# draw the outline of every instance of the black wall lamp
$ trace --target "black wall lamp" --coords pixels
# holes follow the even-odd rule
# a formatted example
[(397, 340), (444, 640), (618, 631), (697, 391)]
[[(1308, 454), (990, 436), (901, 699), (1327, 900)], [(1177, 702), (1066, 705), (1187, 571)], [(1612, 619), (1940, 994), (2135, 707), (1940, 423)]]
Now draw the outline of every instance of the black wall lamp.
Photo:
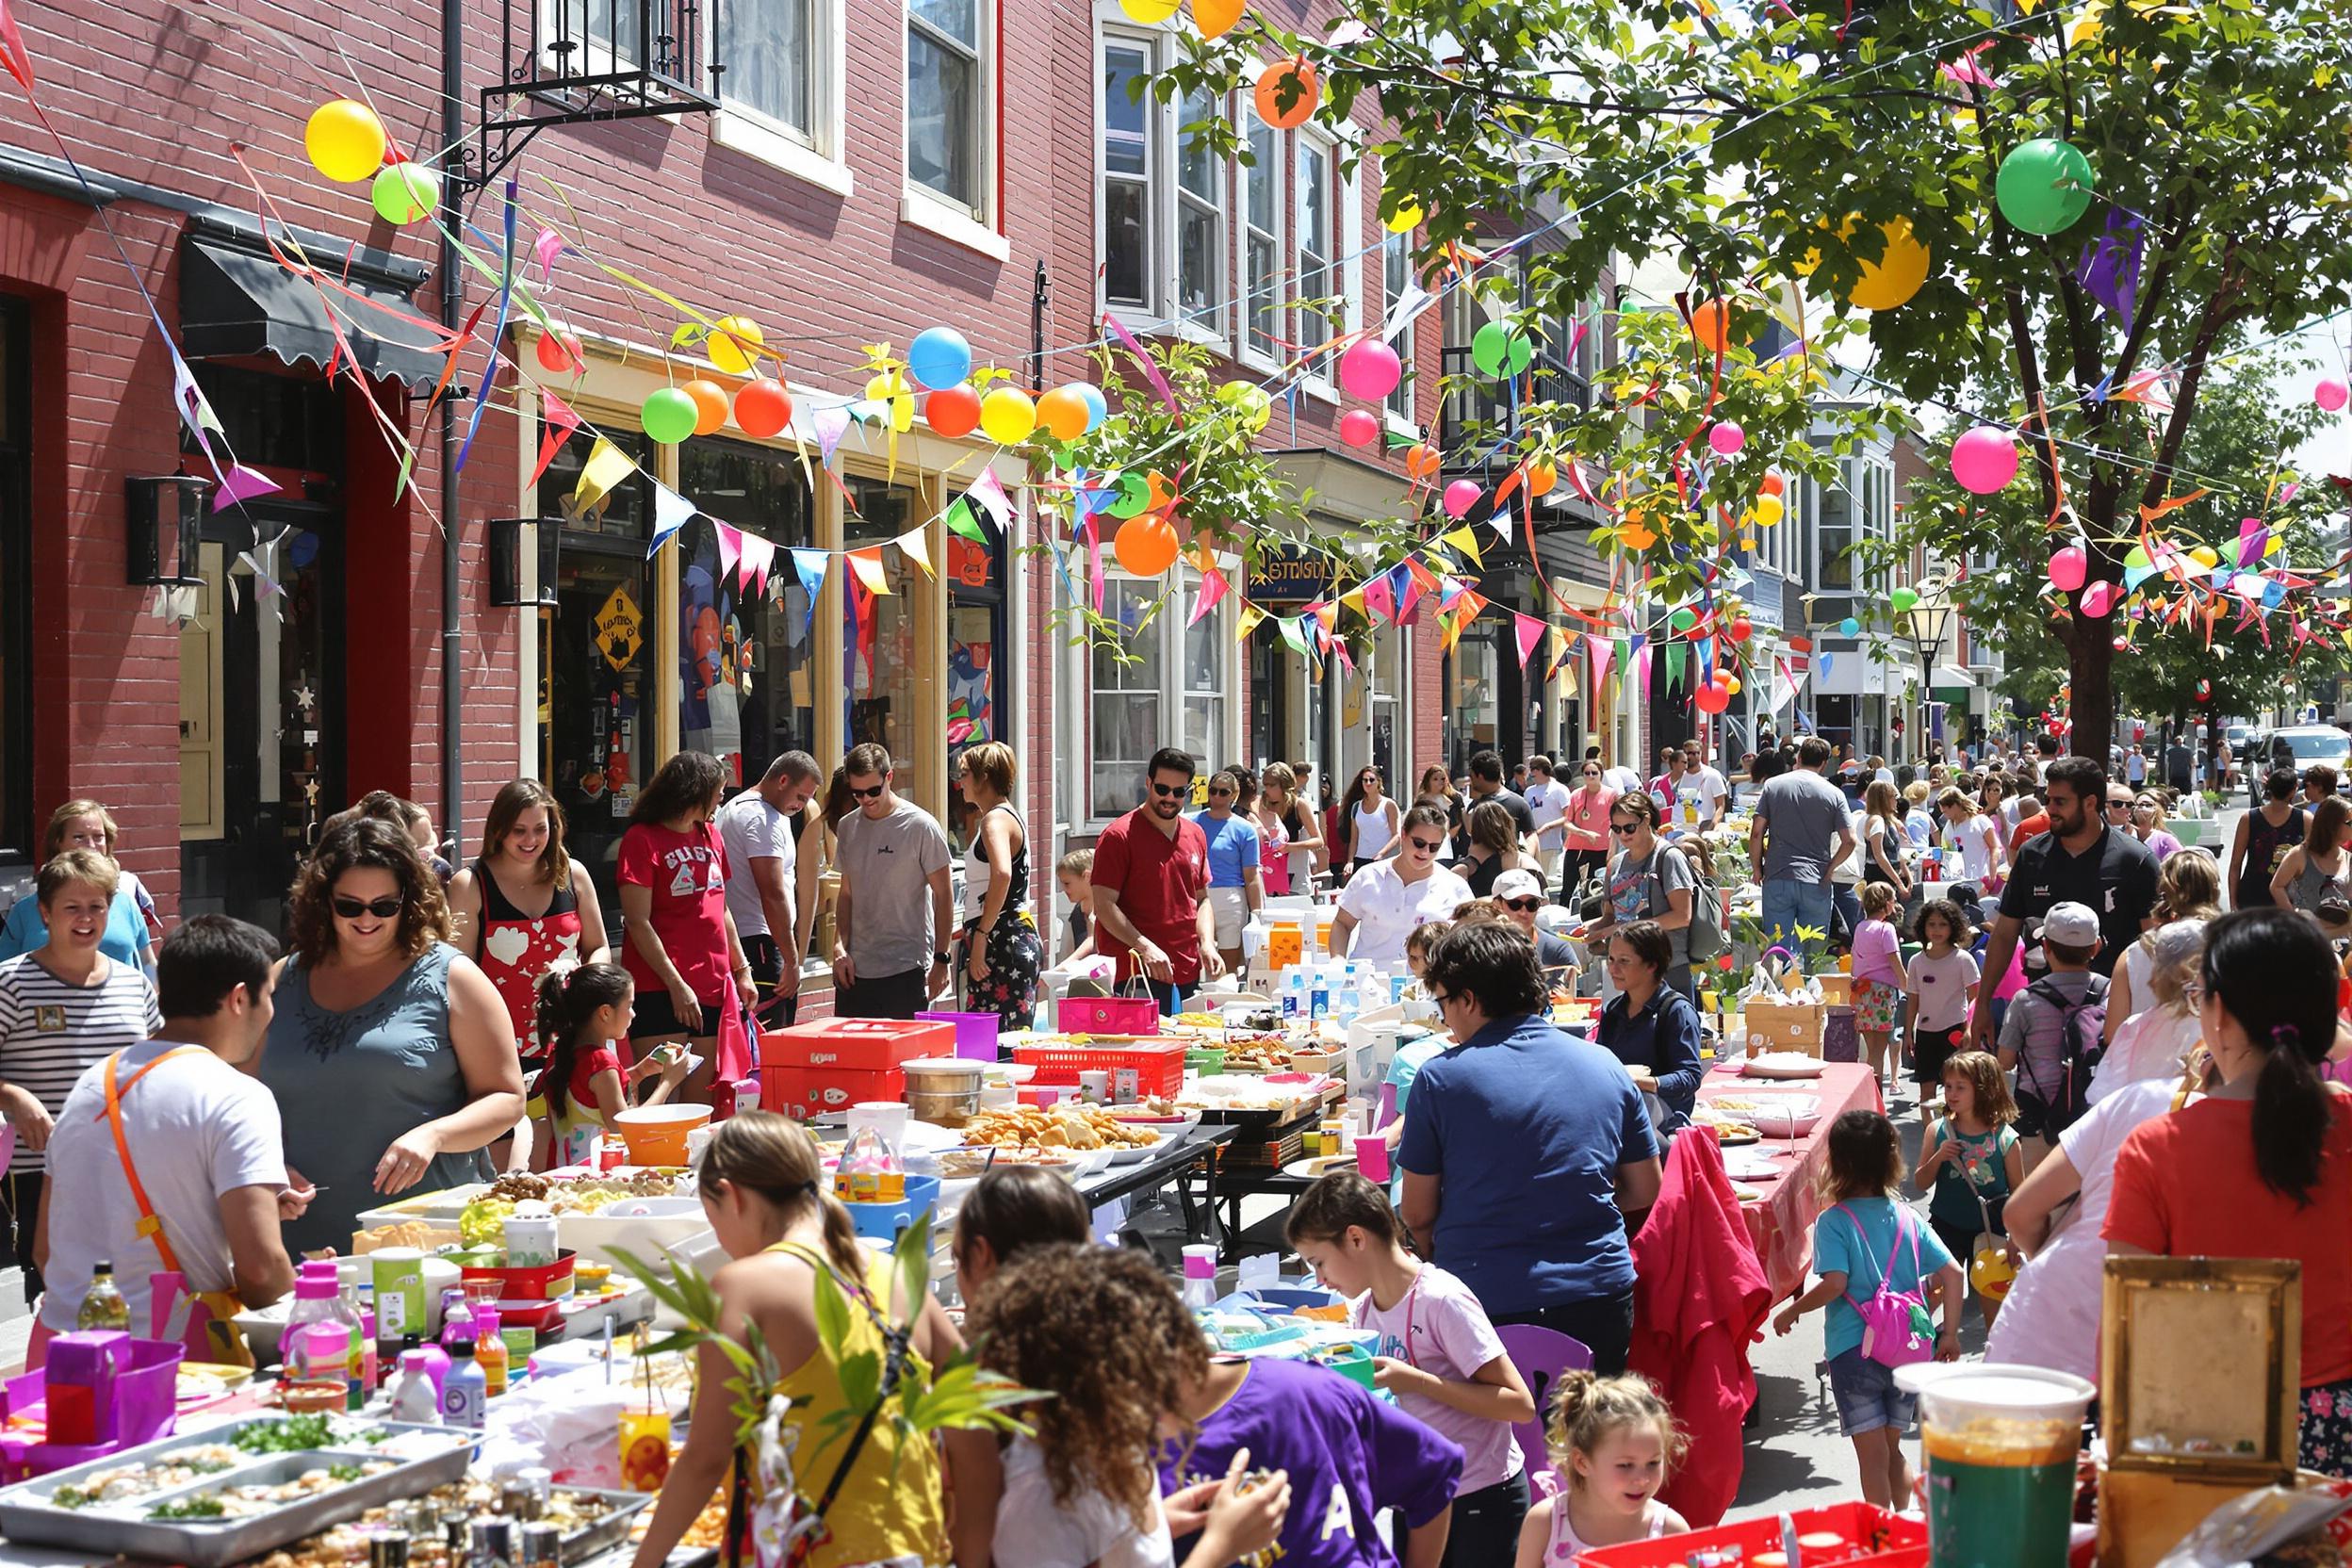
[[(556, 589), (562, 528), (558, 519), (521, 518), (493, 518), (486, 522), (490, 603), (498, 607), (556, 608)], [(537, 566), (535, 596), (526, 597), (522, 587), (521, 562), (526, 530), (535, 544)]]
[(201, 563), (204, 492), (208, 482), (191, 475), (127, 479), (125, 503), (126, 539), (126, 582), (132, 585), (192, 585), (202, 582)]

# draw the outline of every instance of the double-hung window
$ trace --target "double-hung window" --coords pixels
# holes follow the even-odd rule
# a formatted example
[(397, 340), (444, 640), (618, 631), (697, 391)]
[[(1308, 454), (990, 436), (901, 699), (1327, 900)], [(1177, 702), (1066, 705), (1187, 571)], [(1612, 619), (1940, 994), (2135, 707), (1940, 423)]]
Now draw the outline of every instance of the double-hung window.
[(1152, 132), (1156, 102), (1147, 95), (1138, 99), (1135, 89), (1153, 72), (1153, 49), (1147, 41), (1108, 34), (1102, 42), (1102, 183), (1103, 290), (1105, 303), (1151, 313), (1155, 307), (1154, 166), (1157, 149)]
[(1185, 127), (1202, 125), (1223, 117), (1221, 100), (1203, 91), (1185, 94), (1178, 103), (1176, 206), (1176, 302), (1180, 323), (1223, 337), (1220, 322), (1228, 253), (1225, 223), (1227, 170), (1204, 137), (1187, 133)]
[(726, 65), (721, 87), (728, 106), (751, 110), (808, 147), (819, 147), (818, 40), (823, 26), (823, 0), (729, 0), (717, 12), (719, 57)]
[[(1411, 235), (1386, 234), (1382, 245), (1382, 298), (1380, 322), (1384, 331), (1391, 325), (1394, 312), (1413, 285)], [(1414, 423), (1413, 344), (1417, 323), (1407, 323), (1389, 339), (1402, 365), (1403, 374), (1386, 400), (1387, 413), (1408, 423)]]
[(906, 165), (908, 183), (980, 222), (988, 221), (988, 182), (991, 176), (988, 151), (993, 140), (988, 36), (989, 0), (907, 0), (906, 15)]
[(1244, 171), (1244, 316), (1241, 343), (1243, 357), (1278, 364), (1283, 356), (1282, 312), (1286, 295), (1282, 274), (1283, 237), (1287, 206), (1285, 134), (1253, 118), (1248, 137), (1251, 161)]
[(1221, 605), (1189, 628), (1184, 623), (1200, 580), (1189, 568), (1165, 579), (1143, 580), (1114, 573), (1105, 577), (1102, 612), (1119, 625), (1123, 633), (1115, 644), (1098, 640), (1089, 651), (1087, 813), (1092, 820), (1106, 821), (1134, 808), (1142, 797), (1146, 769), (1153, 750), (1173, 743), (1192, 752), (1207, 769), (1233, 754), (1231, 693), (1235, 683), (1233, 637), (1227, 606)]
[(1335, 253), (1338, 186), (1335, 152), (1329, 143), (1310, 134), (1297, 137), (1297, 227), (1298, 298), (1307, 303), (1298, 313), (1295, 329), (1297, 349), (1302, 354), (1323, 346), (1331, 337), (1331, 321), (1326, 311), (1329, 302), (1342, 293)]
[(1217, 120), (1225, 113), (1219, 97), (1198, 91), (1167, 105), (1138, 87), (1168, 64), (1170, 39), (1159, 33), (1105, 26), (1101, 36), (1098, 172), (1100, 178), (1100, 261), (1103, 306), (1132, 313), (1150, 328), (1186, 330), (1199, 336), (1224, 338), (1221, 316), (1227, 289), (1226, 166), (1210, 145), (1185, 129)]

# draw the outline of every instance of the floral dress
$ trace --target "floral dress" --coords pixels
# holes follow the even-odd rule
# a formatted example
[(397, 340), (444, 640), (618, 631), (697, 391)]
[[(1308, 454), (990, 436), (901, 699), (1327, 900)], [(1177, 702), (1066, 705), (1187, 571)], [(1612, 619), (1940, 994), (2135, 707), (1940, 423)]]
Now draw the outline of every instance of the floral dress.
[[(1043, 949), (1027, 901), (1029, 860), (1025, 826), (1011, 807), (1001, 804), (991, 808), (1010, 813), (1021, 833), (1012, 858), (1009, 892), (995, 924), (986, 937), (987, 979), (973, 983), (965, 970), (969, 1004), (976, 1010), (997, 1013), (1002, 1030), (1026, 1030), (1035, 1022)], [(980, 823), (974, 823), (967, 857), (966, 883), (972, 913), (963, 926), (964, 952), (977, 939), (989, 874), (988, 864), (981, 848)]]

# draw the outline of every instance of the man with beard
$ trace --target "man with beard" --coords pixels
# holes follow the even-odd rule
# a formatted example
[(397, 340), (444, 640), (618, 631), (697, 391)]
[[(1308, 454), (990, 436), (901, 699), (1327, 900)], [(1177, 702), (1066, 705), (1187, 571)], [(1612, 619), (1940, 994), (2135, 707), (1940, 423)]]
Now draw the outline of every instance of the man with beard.
[(1218, 978), (1226, 970), (1215, 944), (1214, 909), (1204, 896), (1209, 878), (1206, 838), (1200, 826), (1184, 816), (1195, 770), (1194, 759), (1179, 749), (1164, 747), (1153, 754), (1147, 771), (1148, 796), (1142, 805), (1111, 824), (1098, 840), (1092, 874), (1099, 954), (1117, 959), (1121, 983), (1139, 973), (1150, 983), (1165, 1015), (1182, 1012), (1184, 995), (1203, 978)]

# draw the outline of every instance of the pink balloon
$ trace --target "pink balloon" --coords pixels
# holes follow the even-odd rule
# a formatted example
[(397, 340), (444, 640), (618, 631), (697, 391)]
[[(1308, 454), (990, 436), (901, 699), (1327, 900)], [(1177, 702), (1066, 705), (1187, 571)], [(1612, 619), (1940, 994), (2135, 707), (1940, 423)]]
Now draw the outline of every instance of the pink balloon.
[(2071, 592), (2082, 587), (2087, 576), (2087, 558), (2082, 547), (2069, 545), (2057, 550), (2048, 565), (2048, 577), (2052, 586), (2063, 592)]
[(1722, 421), (1713, 425), (1708, 433), (1709, 446), (1718, 455), (1727, 458), (1735, 455), (1744, 448), (1745, 437), (1743, 428), (1732, 421)]
[(2333, 412), (2342, 410), (2352, 398), (2352, 388), (2343, 379), (2323, 378), (2314, 388), (2314, 400), (2323, 411)]
[(1348, 347), (1340, 356), (1338, 374), (1341, 387), (1351, 396), (1370, 401), (1382, 400), (1400, 384), (1402, 368), (1398, 354), (1387, 344), (1375, 339), (1363, 339)]
[(2093, 583), (2084, 589), (2079, 602), (2082, 614), (2092, 618), (2103, 618), (2114, 609), (2116, 596), (2115, 584), (2103, 580)]
[(1483, 493), (1482, 487), (1476, 482), (1468, 480), (1457, 480), (1447, 485), (1443, 496), (1443, 506), (1447, 515), (1457, 518), (1463, 516), (1478, 500)]
[(1996, 494), (2015, 479), (2021, 460), (2015, 440), (2007, 431), (1992, 426), (1978, 426), (1963, 433), (1953, 444), (1950, 466), (1956, 481), (1967, 490), (1979, 495)]
[(1380, 417), (1371, 412), (1361, 409), (1352, 409), (1344, 414), (1339, 420), (1338, 431), (1343, 441), (1349, 446), (1361, 448), (1370, 446), (1379, 439), (1381, 430)]

